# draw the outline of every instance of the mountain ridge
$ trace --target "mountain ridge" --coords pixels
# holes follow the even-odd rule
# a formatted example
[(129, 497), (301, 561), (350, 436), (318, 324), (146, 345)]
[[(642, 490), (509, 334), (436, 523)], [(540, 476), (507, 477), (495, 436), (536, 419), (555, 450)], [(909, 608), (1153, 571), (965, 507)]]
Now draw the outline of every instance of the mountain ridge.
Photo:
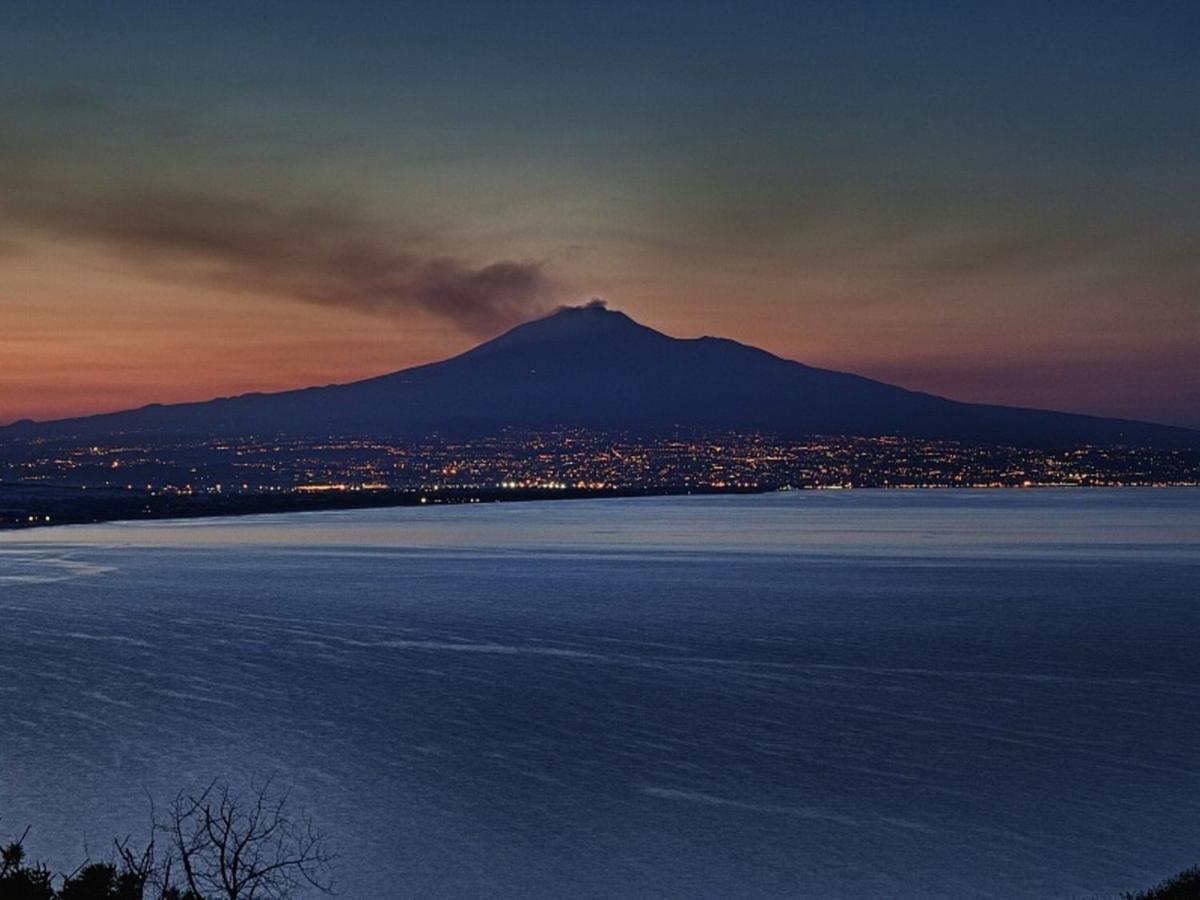
[(558, 309), (447, 359), (351, 382), (269, 393), (255, 392), (179, 404), (151, 404), (134, 409), (42, 422), (21, 421), (0, 429), (0, 439), (128, 434), (223, 437), (252, 434), (414, 436), (426, 432), (484, 433), (506, 427), (567, 427), (652, 432), (683, 428), (755, 430), (793, 436), (820, 434), (891, 435), (1035, 446), (1077, 443), (1137, 443), (1200, 447), (1200, 432), (1174, 426), (1018, 407), (965, 403), (852, 374), (812, 367), (746, 344), (720, 337), (677, 338), (665, 335), (599, 303)]

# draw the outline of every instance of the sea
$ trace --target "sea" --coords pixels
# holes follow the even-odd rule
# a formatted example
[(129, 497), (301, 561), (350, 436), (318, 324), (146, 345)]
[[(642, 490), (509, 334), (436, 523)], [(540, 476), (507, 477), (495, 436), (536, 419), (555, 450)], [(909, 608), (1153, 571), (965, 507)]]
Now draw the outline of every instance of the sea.
[(1200, 861), (1200, 489), (1017, 489), (921, 491), (799, 491), (774, 494), (482, 504), (48, 528), (0, 535), (0, 839), (28, 833), (26, 849), (59, 871), (109, 854), (113, 837), (146, 838), (153, 809), (219, 778), (246, 787), (267, 778), (315, 821), (338, 852), (331, 871), (341, 898), (1087, 898), (1145, 887)]

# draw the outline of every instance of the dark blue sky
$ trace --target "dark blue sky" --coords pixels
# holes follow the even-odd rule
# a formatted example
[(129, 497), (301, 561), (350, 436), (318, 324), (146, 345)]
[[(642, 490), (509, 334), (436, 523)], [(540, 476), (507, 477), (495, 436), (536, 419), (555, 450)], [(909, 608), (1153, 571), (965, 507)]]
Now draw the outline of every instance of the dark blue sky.
[[(1135, 416), (1200, 425), (1200, 166), (1200, 6), (1194, 3), (456, 4), (114, 3), (6, 4), (0, 11), (0, 318), (9, 357), (30, 373), (0, 401), (0, 419), (102, 408), (114, 390), (154, 400), (354, 377), (444, 355), (541, 309), (599, 294), (647, 323), (679, 334), (723, 333), (807, 362), (857, 371), (954, 396)], [(130, 343), (150, 350), (129, 362)], [(78, 360), (94, 363), (83, 383)]]

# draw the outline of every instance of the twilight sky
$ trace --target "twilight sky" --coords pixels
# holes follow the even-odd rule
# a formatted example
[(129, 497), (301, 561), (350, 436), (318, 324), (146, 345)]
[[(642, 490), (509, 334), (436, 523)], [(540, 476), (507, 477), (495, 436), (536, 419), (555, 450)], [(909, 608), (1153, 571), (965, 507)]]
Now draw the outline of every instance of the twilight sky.
[(72, 2), (0, 4), (0, 422), (348, 380), (448, 356), (554, 305), (600, 296), (644, 323), (676, 335), (726, 335), (802, 361), (960, 398), (1134, 417), (1200, 427), (1200, 5), (1190, 2), (593, 3)]

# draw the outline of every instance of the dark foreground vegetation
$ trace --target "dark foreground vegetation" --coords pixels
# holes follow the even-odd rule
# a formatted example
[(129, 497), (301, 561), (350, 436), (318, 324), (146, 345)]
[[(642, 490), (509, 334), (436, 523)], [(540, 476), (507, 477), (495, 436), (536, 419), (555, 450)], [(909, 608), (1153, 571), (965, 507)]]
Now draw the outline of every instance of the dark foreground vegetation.
[(269, 782), (240, 795), (222, 782), (213, 782), (197, 794), (178, 794), (163, 817), (152, 816), (151, 838), (143, 845), (135, 845), (131, 838), (115, 840), (108, 859), (86, 860), (73, 872), (56, 874), (43, 863), (29, 861), (25, 846), (29, 829), (0, 849), (0, 900), (283, 900), (333, 892), (328, 872), (333, 853), (307, 816), (291, 812), (286, 793), (276, 791)]
[(1188, 869), (1150, 889), (1139, 892), (1122, 894), (1122, 900), (1200, 900), (1200, 866)]
[[(86, 860), (70, 873), (55, 873), (42, 862), (29, 862), (25, 846), (29, 828), (0, 849), (0, 900), (297, 900), (305, 896), (334, 894), (329, 872), (333, 856), (326, 838), (314, 828), (310, 817), (290, 811), (287, 795), (267, 782), (239, 795), (226, 784), (215, 780), (197, 794), (179, 793), (161, 818), (152, 816), (151, 838), (143, 845), (135, 845), (130, 838), (115, 840), (108, 859)], [(1200, 867), (1193, 867), (1145, 891), (1121, 893), (1120, 900), (1200, 900)]]

